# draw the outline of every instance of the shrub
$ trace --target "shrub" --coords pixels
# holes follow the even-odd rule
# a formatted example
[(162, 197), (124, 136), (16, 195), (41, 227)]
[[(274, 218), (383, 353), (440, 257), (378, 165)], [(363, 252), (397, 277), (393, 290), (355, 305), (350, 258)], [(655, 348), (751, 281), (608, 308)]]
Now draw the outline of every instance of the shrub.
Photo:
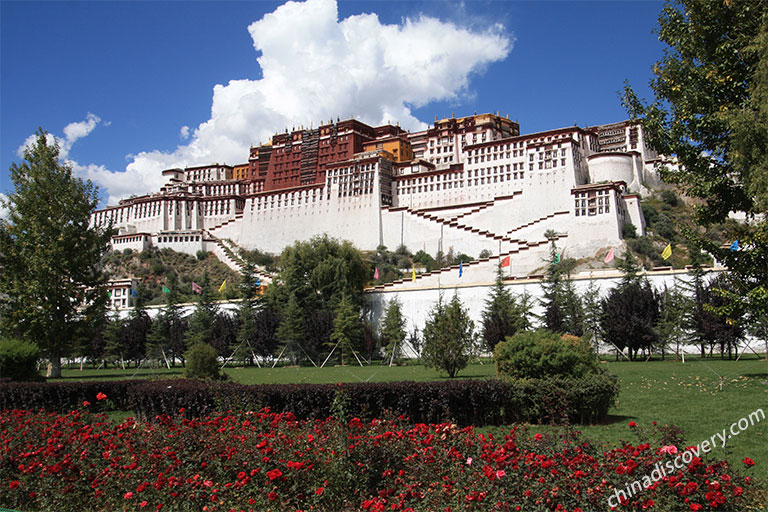
[(40, 356), (39, 348), (33, 343), (26, 341), (15, 339), (5, 339), (0, 341), (0, 378), (7, 379), (14, 381), (26, 381), (39, 380), (40, 377), (37, 371), (37, 361)]
[(159, 381), (71, 382), (41, 383), (0, 383), (0, 409), (40, 409), (63, 412), (79, 407), (85, 400), (96, 405), (99, 392), (107, 395), (111, 406), (120, 410), (132, 410), (136, 417), (150, 419), (181, 414), (189, 418), (197, 418), (223, 411), (254, 411), (266, 407), (275, 412), (289, 412), (301, 419), (324, 419), (334, 414), (333, 403), (339, 393), (343, 393), (359, 418), (382, 418), (391, 414), (407, 416), (413, 423), (431, 423), (447, 421), (461, 425), (501, 425), (519, 422), (536, 423), (561, 423), (565, 421), (594, 422), (603, 419), (619, 393), (616, 375), (601, 373), (579, 378), (500, 380), (454, 380), (439, 382), (406, 382), (325, 384), (245, 385), (228, 382), (206, 382), (182, 379)]
[(665, 205), (671, 207), (675, 207), (679, 205), (679, 200), (677, 196), (673, 190), (666, 189), (661, 192), (661, 198)]
[(596, 357), (590, 345), (574, 335), (565, 338), (546, 330), (520, 332), (497, 345), (494, 351), (494, 356), (496, 363), (497, 375), (501, 377), (524, 378), (543, 378), (559, 376), (566, 377), (579, 377), (595, 373), (599, 371)]
[(637, 237), (637, 231), (635, 225), (631, 223), (625, 223), (622, 227), (622, 237), (625, 239), (633, 239)]
[(184, 372), (185, 377), (195, 379), (204, 379), (217, 380), (221, 378), (216, 351), (210, 344), (204, 343), (196, 343), (185, 353), (186, 365)]
[(200, 261), (205, 261), (208, 257), (209, 256), (209, 252), (204, 250), (198, 250), (196, 253), (196, 258)]

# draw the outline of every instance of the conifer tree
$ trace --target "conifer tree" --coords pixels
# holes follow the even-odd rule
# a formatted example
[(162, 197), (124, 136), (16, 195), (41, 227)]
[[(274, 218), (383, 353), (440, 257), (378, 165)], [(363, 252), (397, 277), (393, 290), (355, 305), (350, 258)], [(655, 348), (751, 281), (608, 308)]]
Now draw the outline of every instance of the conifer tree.
[(582, 298), (583, 309), (582, 332), (583, 336), (590, 341), (596, 354), (599, 354), (599, 342), (601, 338), (601, 328), (600, 323), (602, 314), (600, 289), (592, 278), (590, 279), (589, 284)]
[(214, 299), (213, 292), (211, 288), (209, 276), (207, 270), (204, 273), (201, 286), (202, 290), (198, 297), (198, 301), (189, 321), (189, 327), (186, 333), (186, 347), (189, 348), (198, 343), (203, 343), (210, 344), (213, 338), (213, 329), (216, 316), (218, 313), (218, 307)]
[(105, 357), (114, 362), (119, 360), (121, 368), (125, 370), (124, 355), (124, 322), (119, 316), (117, 309), (115, 309), (110, 319), (108, 319), (104, 333), (104, 340), (105, 344), (104, 351)]
[(385, 356), (390, 362), (401, 358), (403, 351), (403, 344), (407, 334), (405, 327), (406, 322), (402, 315), (402, 305), (396, 297), (388, 302), (387, 308), (382, 323), (380, 333), (380, 340), (385, 352)]
[(340, 351), (340, 363), (344, 365), (344, 350), (352, 352), (358, 349), (363, 339), (363, 328), (360, 316), (359, 308), (348, 298), (344, 295), (337, 309), (333, 325), (333, 331), (330, 337), (332, 342), (337, 343)]
[(145, 356), (147, 339), (150, 330), (152, 326), (152, 321), (145, 308), (146, 303), (148, 296), (148, 290), (140, 281), (135, 289), (132, 290), (134, 305), (125, 322), (124, 339), (124, 348), (126, 357), (130, 360), (140, 360)]
[(166, 305), (152, 324), (148, 337), (148, 342), (146, 347), (147, 357), (163, 360), (169, 367), (175, 364), (175, 360), (179, 358), (183, 361), (185, 349), (185, 335), (187, 327), (187, 323), (183, 316), (179, 305), (178, 282), (175, 274), (170, 274), (166, 294)]
[(295, 296), (291, 295), (281, 315), (282, 319), (275, 335), (282, 346), (282, 352), (290, 357), (294, 363), (298, 362), (302, 356), (301, 353), (301, 345), (304, 340), (304, 318), (302, 309), (299, 307), (298, 302)]
[(423, 344), (422, 359), (425, 366), (446, 372), (452, 378), (467, 365), (476, 352), (477, 344), (474, 328), (474, 323), (471, 319), (467, 310), (455, 294), (449, 304), (444, 304), (440, 298), (432, 310), (423, 330)]
[(570, 280), (570, 273), (575, 263), (573, 259), (563, 259), (552, 234), (551, 239), (549, 264), (542, 284), (543, 294), (542, 305), (544, 309), (542, 320), (545, 328), (554, 332), (572, 334), (580, 336), (582, 332), (582, 318), (583, 314), (581, 301)]
[(0, 329), (5, 336), (24, 339), (36, 343), (49, 362), (47, 376), (61, 377), (61, 358), (70, 355), (73, 341), (89, 332), (89, 324), (103, 317), (107, 302), (106, 277), (100, 265), (101, 258), (108, 248), (112, 231), (91, 225), (91, 212), (98, 203), (97, 189), (92, 183), (75, 177), (70, 166), (59, 162), (59, 145), (41, 128), (34, 143), (24, 150), (24, 163), (10, 165), (10, 176), (15, 189), (2, 204), (8, 211), (7, 220), (0, 219)]
[(500, 265), (497, 268), (496, 281), (485, 303), (486, 307), (482, 314), (483, 339), (485, 343), (485, 348), (492, 353), (497, 343), (504, 341), (506, 337), (514, 335), (521, 326), (522, 322), (518, 315), (518, 306), (513, 296), (503, 284), (503, 272)]

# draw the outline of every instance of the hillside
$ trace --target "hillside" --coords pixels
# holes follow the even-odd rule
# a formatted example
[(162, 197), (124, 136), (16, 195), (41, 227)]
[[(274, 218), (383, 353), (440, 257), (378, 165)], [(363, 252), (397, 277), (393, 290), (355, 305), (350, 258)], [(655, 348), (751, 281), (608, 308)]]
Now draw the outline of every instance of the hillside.
[[(626, 245), (647, 269), (657, 266), (672, 266), (676, 268), (683, 268), (691, 263), (690, 256), (690, 244), (685, 235), (686, 231), (705, 233), (707, 238), (718, 241), (722, 244), (731, 244), (737, 237), (737, 221), (731, 220), (704, 229), (695, 223), (695, 201), (681, 195), (672, 188), (658, 191), (640, 201), (646, 222), (646, 236), (637, 236), (625, 228)], [(670, 242), (672, 246), (672, 255), (667, 261), (661, 257), (662, 251)], [(711, 258), (708, 263), (712, 263)]]
[(212, 253), (200, 252), (197, 257), (167, 249), (151, 249), (140, 253), (129, 249), (122, 251), (112, 251), (105, 255), (103, 263), (111, 279), (128, 278), (138, 278), (149, 292), (149, 305), (165, 303), (161, 287), (168, 284), (171, 274), (175, 273), (178, 279), (182, 303), (196, 300), (197, 295), (192, 292), (192, 282), (202, 284), (204, 272), (208, 271), (211, 286), (216, 290), (226, 278), (227, 285), (220, 298), (237, 298), (237, 286), (240, 281), (240, 275), (222, 263)]

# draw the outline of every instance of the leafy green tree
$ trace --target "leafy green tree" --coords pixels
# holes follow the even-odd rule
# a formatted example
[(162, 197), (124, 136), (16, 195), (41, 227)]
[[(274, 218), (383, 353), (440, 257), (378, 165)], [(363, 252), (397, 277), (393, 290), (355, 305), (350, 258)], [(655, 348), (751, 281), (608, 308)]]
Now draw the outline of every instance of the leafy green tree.
[(280, 257), (280, 270), (275, 281), (279, 284), (273, 292), (281, 303), (286, 304), (288, 297), (293, 296), (304, 314), (310, 311), (320, 309), (335, 310), (343, 297), (347, 296), (352, 302), (361, 309), (364, 303), (363, 289), (372, 275), (371, 270), (360, 251), (347, 241), (339, 241), (325, 235), (313, 237), (310, 241), (298, 241), (283, 251)]
[(345, 296), (342, 300), (337, 308), (331, 335), (331, 343), (336, 342), (340, 351), (340, 364), (344, 365), (344, 354), (345, 350), (351, 352), (358, 350), (363, 340), (363, 328), (359, 309), (353, 302), (353, 301)]
[(628, 84), (625, 89), (624, 103), (632, 117), (640, 120), (649, 145), (661, 154), (676, 157), (678, 163), (661, 169), (661, 178), (682, 186), (686, 194), (702, 200), (697, 209), (697, 221), (704, 226), (726, 220), (732, 212), (742, 212), (748, 220), (738, 227), (739, 250), (731, 251), (719, 241), (692, 230), (686, 234), (698, 239), (705, 250), (727, 265), (732, 275), (732, 287), (721, 291), (728, 299), (720, 307), (725, 316), (746, 309), (755, 318), (768, 311), (768, 145), (768, 4), (763, 0), (746, 0), (715, 2), (685, 0), (667, 4), (659, 17), (659, 39), (668, 46), (664, 58), (654, 66), (654, 76), (650, 83), (655, 98), (649, 105), (640, 100)]
[(450, 303), (444, 304), (441, 297), (433, 308), (423, 330), (423, 348), (421, 356), (425, 366), (446, 372), (450, 378), (455, 377), (459, 371), (465, 368), (477, 351), (477, 342), (474, 330), (474, 323), (469, 316), (468, 311), (455, 294)]
[(98, 203), (97, 189), (92, 183), (75, 177), (70, 166), (60, 163), (58, 143), (50, 141), (47, 133), (39, 129), (35, 143), (25, 149), (23, 164), (11, 164), (10, 173), (15, 189), (2, 204), (8, 209), (8, 220), (0, 220), (0, 330), (7, 336), (35, 342), (49, 362), (47, 376), (61, 377), (61, 358), (70, 354), (74, 339), (88, 335), (89, 323), (103, 316), (107, 301), (105, 286), (107, 278), (99, 264), (108, 247), (112, 230), (91, 226), (91, 212)]
[(406, 327), (406, 322), (402, 314), (402, 305), (396, 297), (388, 302), (380, 330), (380, 339), (381, 343), (384, 348), (386, 358), (391, 361), (398, 360), (402, 357), (404, 341), (407, 335)]
[(218, 309), (210, 283), (207, 269), (204, 273), (201, 286), (201, 292), (198, 296), (198, 300), (195, 309), (190, 318), (189, 323), (189, 327), (186, 333), (186, 343), (187, 347), (191, 347), (199, 343), (205, 343), (210, 344), (214, 336), (214, 323), (218, 313)]

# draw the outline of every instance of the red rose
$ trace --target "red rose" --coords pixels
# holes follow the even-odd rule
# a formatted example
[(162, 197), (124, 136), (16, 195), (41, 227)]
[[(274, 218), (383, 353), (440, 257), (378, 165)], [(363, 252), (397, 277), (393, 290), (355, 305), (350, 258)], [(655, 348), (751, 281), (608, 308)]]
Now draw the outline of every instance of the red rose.
[(634, 428), (638, 426), (637, 425), (636, 422), (632, 421), (630, 421), (628, 425), (630, 428)]
[(270, 501), (274, 501), (277, 500), (277, 493), (276, 493), (273, 491), (267, 495), (267, 496)]
[(102, 392), (99, 392), (96, 396), (97, 400), (99, 401), (103, 400), (107, 398), (107, 395)]
[(751, 458), (747, 457), (746, 457), (741, 461), (746, 465), (744, 466), (750, 467), (754, 465), (755, 463)]
[(274, 469), (267, 472), (267, 477), (268, 477), (270, 481), (274, 481), (275, 479), (279, 478), (283, 475), (282, 471), (278, 469)]

